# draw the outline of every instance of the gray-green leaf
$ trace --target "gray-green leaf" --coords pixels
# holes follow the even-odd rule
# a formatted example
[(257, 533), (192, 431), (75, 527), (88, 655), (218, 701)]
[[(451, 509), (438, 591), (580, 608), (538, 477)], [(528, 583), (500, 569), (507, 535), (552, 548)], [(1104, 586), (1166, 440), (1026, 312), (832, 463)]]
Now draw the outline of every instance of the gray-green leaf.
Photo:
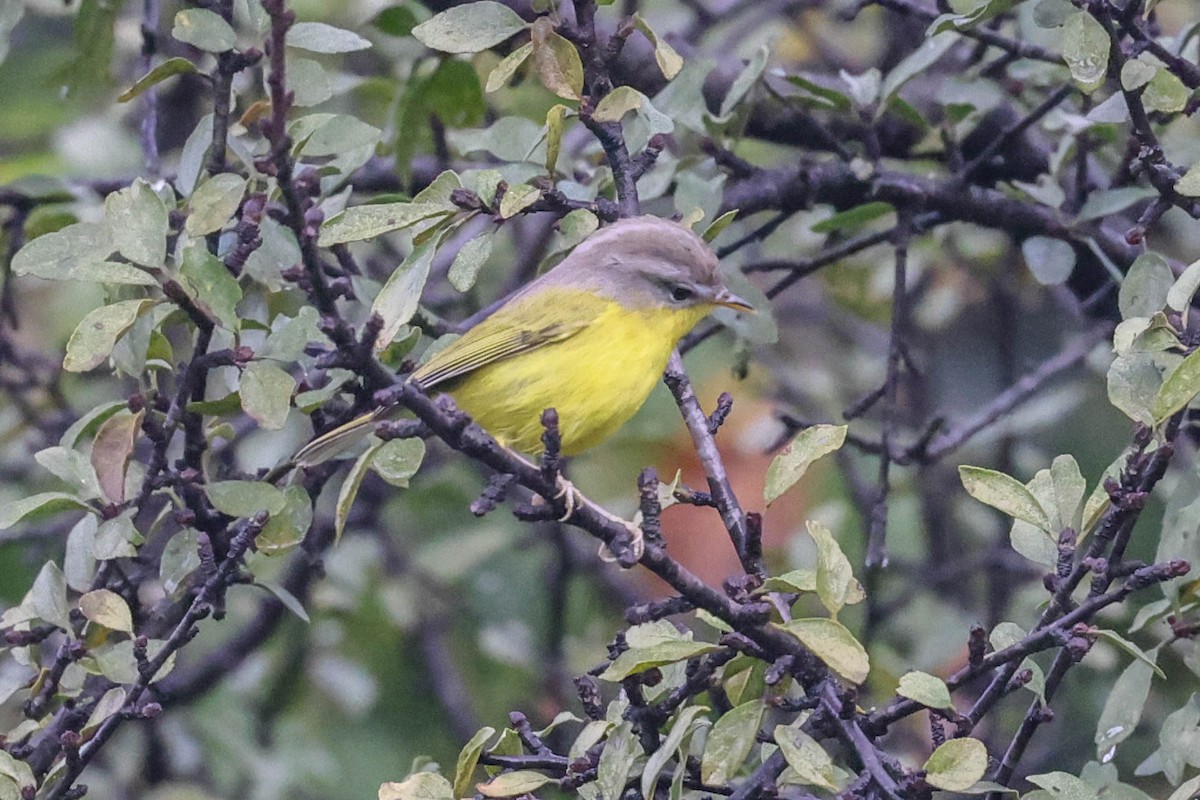
[(527, 27), (527, 23), (509, 7), (493, 0), (482, 0), (449, 8), (413, 28), (412, 35), (428, 47), (448, 53), (477, 53), (499, 44)]
[(815, 425), (800, 432), (772, 462), (767, 471), (764, 489), (764, 500), (769, 505), (795, 484), (803, 476), (810, 465), (818, 459), (841, 448), (845, 440), (847, 426)]

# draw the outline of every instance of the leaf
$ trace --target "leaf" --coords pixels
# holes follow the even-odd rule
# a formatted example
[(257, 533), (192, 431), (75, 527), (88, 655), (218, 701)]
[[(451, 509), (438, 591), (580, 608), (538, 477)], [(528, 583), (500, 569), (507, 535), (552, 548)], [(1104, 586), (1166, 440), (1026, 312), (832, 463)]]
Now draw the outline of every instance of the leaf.
[(233, 49), (237, 39), (235, 31), (220, 15), (205, 9), (186, 9), (178, 12), (175, 17), (172, 35), (175, 39), (212, 53), (220, 53)]
[(127, 695), (126, 690), (119, 687), (114, 687), (105, 692), (96, 703), (86, 722), (80, 731), (85, 739), (108, 718), (118, 713), (123, 709)]
[(350, 512), (359, 489), (367, 473), (376, 450), (383, 445), (378, 443), (371, 446), (358, 457), (351, 467), (339, 490), (335, 508), (335, 544), (339, 541), (344, 531)]
[(799, 640), (838, 675), (855, 685), (862, 684), (869, 672), (869, 658), (865, 650), (849, 630), (836, 621), (822, 618), (807, 618), (793, 620), (780, 626)]
[(144, 414), (140, 411), (136, 414), (119, 413), (110, 417), (100, 426), (94, 441), (90, 460), (104, 496), (112, 503), (124, 502), (127, 470)]
[(28, 275), (51, 280), (64, 280), (153, 285), (157, 282), (151, 276), (133, 266), (103, 261), (114, 249), (106, 226), (93, 223), (76, 223), (33, 239), (14, 256), (10, 265), (15, 275)]
[[(1162, 310), (1169, 301), (1171, 288), (1175, 282), (1174, 274), (1165, 259), (1157, 253), (1147, 252), (1140, 254), (1130, 267), (1120, 285), (1118, 303), (1122, 318), (1126, 320), (1137, 317), (1150, 317)], [(1200, 281), (1200, 269), (1196, 274)]]
[(583, 66), (578, 51), (572, 43), (554, 31), (552, 22), (548, 17), (538, 17), (531, 29), (534, 61), (537, 67), (539, 76), (544, 86), (557, 95), (566, 99), (579, 100), (582, 94), (584, 77)]
[(1168, 69), (1158, 69), (1143, 91), (1142, 98), (1145, 108), (1149, 112), (1174, 113), (1182, 111), (1186, 108), (1191, 92), (1181, 80)]
[(1118, 745), (1134, 733), (1141, 716), (1150, 691), (1154, 670), (1152, 666), (1141, 660), (1135, 660), (1126, 667), (1109, 689), (1103, 710), (1098, 721), (1095, 736), (1097, 758), (1104, 764), (1112, 761)]
[(677, 640), (660, 642), (646, 647), (632, 647), (619, 655), (600, 675), (601, 679), (616, 682), (623, 680), (631, 675), (667, 664), (683, 661), (719, 650), (719, 646), (703, 642)]
[(191, 236), (202, 236), (219, 230), (229, 221), (240, 205), (246, 189), (246, 180), (240, 176), (232, 173), (219, 173), (208, 178), (195, 189), (188, 202), (189, 214), (185, 224), (185, 231)]
[(453, 792), (450, 782), (443, 776), (437, 773), (427, 772), (416, 772), (401, 782), (389, 782), (381, 785), (378, 792), (378, 800), (455, 800), (456, 796)]
[(164, 548), (159, 567), (159, 576), (165, 592), (172, 596), (183, 584), (184, 580), (200, 566), (198, 551), (198, 533), (193, 529), (186, 529), (176, 534), (169, 540)]
[(767, 64), (770, 54), (767, 45), (760, 45), (747, 63), (745, 67), (732, 82), (729, 89), (722, 101), (718, 114), (719, 119), (724, 120), (728, 118), (736, 107), (746, 96), (758, 81)]
[(769, 505), (794, 486), (816, 460), (841, 448), (845, 440), (848, 426), (814, 425), (802, 431), (773, 459), (766, 473), (764, 489), (764, 501)]
[(518, 770), (500, 775), (488, 782), (476, 784), (476, 790), (485, 797), (492, 798), (500, 798), (513, 797), (530, 793), (549, 783), (555, 782), (553, 778), (532, 770)]
[(88, 509), (87, 505), (77, 496), (61, 492), (44, 492), (7, 503), (0, 503), (0, 530), (6, 529), (27, 518), (39, 518), (68, 509)]
[(1195, 198), (1200, 196), (1200, 162), (1195, 162), (1175, 184), (1174, 188), (1176, 192), (1183, 196)]
[(214, 508), (223, 513), (238, 518), (250, 518), (263, 510), (272, 515), (284, 510), (285, 498), (281, 490), (270, 484), (256, 481), (227, 480), (214, 482), (206, 485), (205, 492)]
[(541, 191), (536, 187), (529, 184), (517, 184), (509, 187), (500, 202), (499, 211), (501, 219), (509, 219), (534, 203), (541, 197)]
[(1058, 800), (1097, 800), (1098, 793), (1081, 779), (1066, 772), (1057, 771), (1038, 775), (1031, 775), (1027, 777), (1028, 781), (1046, 790), (1050, 795)]
[(490, 94), (505, 86), (514, 74), (533, 52), (533, 43), (529, 42), (514, 50), (493, 68), (486, 81), (485, 91)]
[(937, 677), (921, 671), (910, 671), (900, 678), (897, 694), (915, 701), (930, 708), (952, 710), (954, 709), (949, 690), (944, 681)]
[(1121, 70), (1120, 81), (1123, 89), (1130, 92), (1137, 90), (1149, 83), (1158, 70), (1157, 66), (1144, 58), (1140, 57), (1126, 61)]
[(449, 53), (477, 53), (501, 43), (527, 27), (527, 23), (514, 11), (502, 3), (491, 0), (483, 0), (450, 8), (436, 15), (412, 29), (412, 35), (427, 47)]
[(853, 576), (851, 564), (834, 537), (827, 527), (816, 521), (810, 520), (806, 522), (807, 531), (816, 543), (818, 556), (816, 579), (816, 590), (822, 603), (835, 618), (843, 606), (861, 599), (863, 595), (862, 590)]
[(287, 46), (318, 53), (331, 54), (353, 52), (367, 49), (371, 47), (370, 41), (354, 32), (319, 22), (296, 22), (288, 29), (285, 42)]
[(65, 575), (55, 562), (47, 561), (40, 570), (29, 591), (28, 600), (38, 618), (73, 635), (73, 631), (70, 620), (70, 608), (67, 601), (67, 587)]
[(424, 457), (426, 449), (424, 441), (418, 438), (395, 439), (384, 442), (382, 446), (377, 449), (371, 463), (372, 469), (389, 484), (402, 488), (407, 488), (411, 477), (418, 471)]
[(790, 726), (780, 725), (774, 729), (773, 737), (788, 764), (801, 784), (817, 786), (835, 792), (839, 790), (835, 780), (835, 768), (831, 758), (818, 742), (795, 725)]
[(925, 781), (932, 786), (948, 791), (961, 792), (971, 787), (984, 776), (988, 763), (987, 749), (982, 742), (976, 739), (965, 737), (946, 741), (936, 749), (923, 766), (926, 773)]
[(1078, 222), (1088, 221), (1101, 218), (1118, 213), (1135, 204), (1150, 198), (1158, 196), (1158, 192), (1151, 188), (1134, 186), (1094, 192), (1090, 194), (1078, 213), (1077, 218)]
[(1033, 236), (1024, 240), (1021, 245), (1022, 254), (1027, 265), (1037, 281), (1044, 286), (1063, 284), (1070, 276), (1076, 264), (1076, 254), (1070, 243), (1062, 240), (1044, 236)]
[(329, 247), (335, 244), (364, 240), (397, 230), (403, 229), (432, 218), (451, 214), (452, 210), (440, 203), (425, 203), (397, 202), (350, 207), (323, 223), (319, 236), (319, 246)]
[(713, 242), (735, 219), (739, 211), (738, 209), (733, 209), (722, 214), (718, 217), (706, 228), (702, 234), (702, 238), (709, 243)]
[(968, 493), (977, 500), (993, 507), (1010, 516), (1027, 522), (1048, 532), (1055, 533), (1045, 510), (1025, 486), (1009, 475), (984, 468), (962, 465), (959, 469), (960, 480)]
[(302, 306), (294, 318), (277, 317), (273, 325), (273, 329), (263, 344), (257, 351), (256, 356), (261, 359), (273, 359), (286, 362), (294, 361), (301, 356), (306, 345), (311, 341), (317, 341), (325, 338), (318, 328), (319, 314), (313, 306)]
[(1110, 403), (1135, 421), (1150, 425), (1154, 422), (1153, 409), (1163, 381), (1153, 353), (1135, 352), (1115, 358), (1107, 374), (1107, 392)]
[(1081, 86), (1085, 92), (1090, 92), (1102, 83), (1107, 73), (1111, 43), (1109, 36), (1102, 25), (1088, 13), (1080, 11), (1067, 17), (1061, 33), (1062, 55), (1067, 64), (1072, 76)]
[[(1170, 287), (1166, 295), (1165, 305), (1177, 311), (1183, 312), (1190, 308), (1193, 298), (1200, 287), (1200, 259), (1188, 266), (1174, 283)], [(1182, 314), (1181, 325), (1186, 329), (1188, 314)]]
[(857, 229), (869, 222), (894, 212), (895, 208), (889, 203), (882, 201), (872, 201), (836, 214), (811, 226), (811, 230), (816, 233), (829, 233)]
[(117, 102), (124, 103), (133, 99), (152, 87), (175, 75), (196, 73), (200, 70), (190, 59), (174, 57), (168, 59), (157, 65), (139, 79), (128, 89), (117, 97)]
[(650, 42), (654, 49), (655, 61), (663, 75), (668, 81), (676, 77), (682, 68), (684, 63), (682, 58), (671, 45), (657, 35), (651, 28), (648, 23), (640, 13), (634, 13), (632, 20), (634, 25)]
[[(311, 526), (313, 515), (312, 502), (307, 492), (300, 486), (292, 485), (283, 489), (284, 503), (281, 511), (272, 514), (255, 542), (258, 551), (267, 555), (273, 555), (288, 551), (300, 543)], [(272, 589), (286, 605), (289, 601), (281, 594), (281, 587), (276, 587), (280, 590)]]
[(599, 790), (600, 800), (620, 800), (623, 796), (633, 763), (642, 752), (637, 736), (633, 733), (632, 722), (623, 721), (612, 728), (602, 750), (597, 768), (596, 786)]
[(1178, 786), (1166, 800), (1193, 800), (1200, 792), (1200, 774)]
[(918, 74), (925, 71), (941, 58), (959, 39), (958, 33), (948, 31), (943, 33), (939, 33), (927, 39), (915, 50), (893, 67), (883, 81), (880, 92), (879, 114), (883, 110), (887, 101), (906, 83)]
[(133, 634), (133, 623), (131, 613), (126, 601), (119, 595), (107, 589), (98, 589), (84, 594), (79, 600), (79, 610), (89, 621), (113, 630)]
[(561, 144), (565, 116), (570, 110), (566, 105), (556, 104), (547, 112), (546, 119), (547, 134), (546, 139), (546, 154), (545, 167), (548, 174), (552, 176), (557, 173), (557, 165)]
[(710, 710), (706, 706), (694, 705), (685, 707), (678, 712), (669, 732), (655, 751), (648, 758), (641, 774), (641, 790), (643, 798), (654, 798), (659, 776), (668, 762), (676, 756), (688, 734), (702, 726), (708, 724), (708, 720), (702, 719), (697, 722), (696, 718)]
[(265, 430), (279, 430), (284, 427), (291, 405), (291, 398), (296, 386), (296, 381), (289, 373), (272, 363), (261, 361), (253, 361), (243, 369), (239, 387), (242, 409)]
[(142, 537), (132, 520), (133, 512), (131, 508), (118, 516), (104, 521), (98, 527), (93, 544), (93, 555), (98, 560), (109, 560), (117, 558), (131, 558), (137, 555), (136, 545), (141, 543)]
[(375, 344), (376, 351), (382, 350), (391, 344), (402, 326), (409, 322), (417, 310), (429, 273), (439, 239), (435, 237), (415, 246), (404, 260), (393, 272), (376, 297), (371, 308), (372, 313), (378, 314), (384, 322)]
[(1160, 424), (1190, 403), (1200, 392), (1200, 348), (1189, 354), (1164, 380), (1155, 400), (1153, 410), (1153, 421), (1155, 425)]
[(101, 490), (94, 470), (86, 457), (80, 452), (59, 446), (44, 449), (34, 454), (34, 460), (41, 466), (64, 482), (83, 499), (93, 499), (101, 496)]
[(212, 321), (230, 330), (237, 330), (240, 322), (236, 307), (243, 295), (241, 287), (220, 259), (210, 253), (202, 242), (197, 241), (185, 248), (180, 273), (181, 281), (193, 299)]
[(87, 513), (73, 526), (68, 534), (63, 562), (63, 570), (69, 587), (77, 591), (86, 591), (90, 588), (95, 574), (94, 541), (98, 526), (97, 516)]
[(453, 784), (453, 798), (464, 798), (472, 795), (473, 781), (473, 775), (486, 742), (495, 734), (495, 729), (491, 727), (483, 727), (472, 736), (464, 746), (458, 756)]
[(128, 330), (143, 311), (154, 304), (152, 300), (139, 299), (122, 301), (95, 309), (82, 319), (69, 338), (62, 367), (69, 372), (85, 372), (98, 366), (109, 357), (118, 339)]
[(138, 178), (129, 186), (111, 194), (105, 199), (105, 224), (109, 233), (110, 240), (120, 254), (140, 265), (154, 267), (162, 266), (166, 256), (166, 239), (168, 232), (168, 212), (160, 198), (143, 179)]
[(293, 106), (310, 107), (324, 102), (332, 97), (335, 92), (333, 78), (320, 62), (310, 59), (290, 56), (287, 63), (288, 88), (294, 93)]
[(450, 284), (459, 292), (466, 292), (473, 286), (481, 269), (491, 255), (493, 244), (493, 238), (488, 232), (477, 236), (465, 243), (459, 250), (448, 272), (447, 278)]
[(764, 711), (763, 701), (757, 698), (737, 706), (720, 717), (708, 734), (701, 763), (701, 780), (705, 785), (725, 785), (737, 772), (754, 746)]
[(1098, 635), (1150, 667), (1157, 676), (1165, 680), (1167, 675), (1156, 665), (1157, 651), (1153, 658), (1134, 643), (1121, 636), (1114, 631), (1105, 629), (1096, 629)]

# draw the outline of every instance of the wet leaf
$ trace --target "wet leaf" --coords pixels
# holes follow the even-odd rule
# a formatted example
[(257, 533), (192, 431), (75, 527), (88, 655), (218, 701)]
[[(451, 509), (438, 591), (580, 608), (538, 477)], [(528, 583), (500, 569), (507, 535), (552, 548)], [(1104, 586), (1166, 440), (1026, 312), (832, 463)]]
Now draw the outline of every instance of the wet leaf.
[(1196, 350), (1187, 356), (1165, 379), (1155, 398), (1153, 409), (1153, 421), (1156, 425), (1163, 422), (1190, 403), (1200, 392), (1200, 350)]
[(196, 242), (184, 249), (183, 262), (180, 272), (181, 281), (193, 299), (212, 321), (230, 330), (237, 330), (240, 322), (236, 307), (242, 298), (242, 289), (220, 259), (208, 252), (201, 242)]
[(807, 531), (816, 543), (818, 557), (816, 577), (816, 590), (823, 604), (835, 618), (844, 605), (857, 602), (863, 598), (862, 588), (853, 576), (851, 564), (831, 532), (822, 523), (810, 520), (806, 522)]
[(769, 505), (797, 483), (811, 465), (818, 459), (841, 448), (845, 440), (847, 426), (815, 425), (800, 432), (771, 463), (766, 474), (764, 490), (764, 500)]
[(984, 468), (962, 465), (959, 469), (960, 480), (968, 493), (977, 500), (993, 507), (1008, 515), (1026, 522), (1048, 532), (1052, 531), (1051, 522), (1045, 510), (1029, 490), (1021, 483), (1009, 475)]
[(352, 207), (326, 221), (322, 227), (319, 237), (319, 246), (328, 247), (336, 244), (369, 239), (390, 232), (403, 229), (432, 218), (453, 213), (442, 203), (397, 202), (366, 205)]
[(774, 739), (792, 771), (800, 784), (816, 786), (836, 792), (838, 787), (835, 781), (835, 769), (832, 759), (819, 743), (797, 726), (778, 725), (774, 731)]
[(1155, 667), (1140, 660), (1134, 660), (1124, 669), (1108, 691), (1108, 695), (1097, 725), (1095, 736), (1097, 759), (1104, 763), (1110, 762), (1114, 756), (1118, 745), (1134, 733), (1149, 695)]
[(1082, 10), (1067, 17), (1063, 25), (1061, 36), (1062, 55), (1073, 77), (1087, 93), (1092, 91), (1102, 83), (1107, 73), (1111, 43), (1109, 36), (1101, 24), (1089, 14)]
[(485, 233), (471, 239), (460, 248), (448, 272), (448, 281), (457, 291), (466, 292), (474, 285), (480, 270), (487, 261), (492, 251), (493, 243), (493, 236), (489, 233)]
[(151, 300), (140, 299), (122, 301), (98, 308), (90, 312), (81, 320), (68, 341), (62, 367), (69, 372), (84, 372), (99, 366), (108, 358), (120, 337), (129, 329), (140, 314), (155, 303)]
[(762, 700), (756, 698), (734, 708), (719, 718), (708, 735), (701, 763), (701, 781), (709, 785), (719, 785), (727, 783), (738, 771), (747, 758), (754, 745), (764, 711)]
[(604, 680), (616, 682), (651, 668), (682, 661), (719, 650), (719, 646), (702, 642), (688, 641), (664, 641), (645, 647), (632, 647), (624, 652), (606, 668), (599, 677)]
[(242, 409), (265, 430), (279, 430), (284, 427), (291, 405), (291, 398), (296, 386), (296, 381), (289, 373), (272, 363), (261, 361), (253, 361), (243, 371), (239, 385), (239, 392)]
[(417, 473), (424, 457), (426, 448), (424, 441), (418, 438), (410, 439), (394, 439), (385, 442), (375, 450), (371, 463), (371, 468), (391, 485), (407, 489), (411, 477)]
[(507, 56), (490, 72), (486, 81), (485, 92), (492, 93), (505, 86), (515, 73), (533, 52), (533, 43), (529, 42), (516, 49)]
[(779, 627), (793, 635), (837, 674), (854, 685), (862, 684), (869, 672), (869, 658), (865, 650), (849, 630), (836, 621), (822, 618), (793, 619)]

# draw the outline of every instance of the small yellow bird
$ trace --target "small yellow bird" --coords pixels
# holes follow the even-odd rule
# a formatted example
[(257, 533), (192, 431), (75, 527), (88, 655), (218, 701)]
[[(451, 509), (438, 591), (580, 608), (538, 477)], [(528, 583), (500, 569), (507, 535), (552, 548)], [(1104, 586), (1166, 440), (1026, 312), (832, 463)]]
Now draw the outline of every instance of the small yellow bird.
[[(542, 451), (542, 411), (553, 406), (558, 413), (563, 455), (574, 455), (605, 440), (638, 411), (663, 373), (670, 354), (680, 339), (717, 305), (751, 311), (751, 305), (728, 290), (719, 275), (717, 257), (700, 236), (680, 224), (650, 216), (622, 219), (597, 231), (555, 267), (508, 298), (503, 304), (416, 370), (408, 379), (423, 389), (448, 392), (459, 406), (506, 448), (535, 456)], [(295, 455), (299, 466), (317, 464), (337, 454), (371, 430), (372, 423), (395, 410), (381, 407), (315, 439)]]

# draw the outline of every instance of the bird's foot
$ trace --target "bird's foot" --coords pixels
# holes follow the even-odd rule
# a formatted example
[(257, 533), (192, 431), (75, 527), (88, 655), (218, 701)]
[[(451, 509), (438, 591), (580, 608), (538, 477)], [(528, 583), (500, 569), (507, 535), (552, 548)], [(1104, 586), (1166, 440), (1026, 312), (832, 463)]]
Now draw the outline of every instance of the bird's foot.
[(553, 496), (554, 500), (563, 500), (564, 512), (562, 516), (558, 518), (558, 522), (565, 522), (574, 514), (576, 509), (583, 501), (582, 495), (572, 482), (559, 473), (556, 479), (556, 485), (557, 493)]

